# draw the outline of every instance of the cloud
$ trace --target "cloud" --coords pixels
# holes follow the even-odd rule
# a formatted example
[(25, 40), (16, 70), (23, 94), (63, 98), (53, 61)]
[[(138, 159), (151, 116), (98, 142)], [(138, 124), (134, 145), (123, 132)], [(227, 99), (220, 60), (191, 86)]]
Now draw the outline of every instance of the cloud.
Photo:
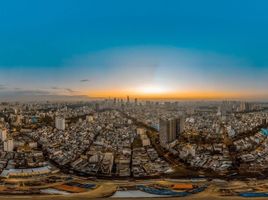
[(69, 88), (65, 88), (66, 91), (72, 93), (78, 92), (79, 91), (75, 91)]
[(54, 86), (52, 86), (51, 89), (56, 90), (62, 89), (61, 88)]
[(84, 79), (80, 80), (80, 82), (89, 82), (91, 80), (87, 79)]
[(8, 88), (7, 87), (5, 84), (0, 84), (0, 90), (4, 90)]
[(48, 95), (52, 94), (48, 91), (40, 90), (7, 90), (9, 91), (5, 90), (7, 91), (1, 91), (0, 93), (0, 97), (3, 97), (7, 96), (11, 97), (30, 96), (35, 96)]
[(88, 100), (88, 98), (87, 96), (75, 95), (55, 94), (52, 93), (48, 91), (42, 90), (22, 90), (24, 89), (17, 91), (0, 91), (0, 102), (7, 101), (25, 101), (29, 102), (36, 101), (73, 101)]
[(54, 90), (62, 91), (64, 93), (66, 92), (71, 93), (75, 93), (79, 91), (76, 91), (70, 88), (63, 88), (55, 86), (52, 86), (51, 89)]
[(41, 95), (47, 95), (52, 94), (48, 91), (42, 90), (23, 90), (19, 91), (15, 91), (12, 93), (19, 95), (24, 95), (22, 96), (27, 95), (32, 95), (36, 96)]

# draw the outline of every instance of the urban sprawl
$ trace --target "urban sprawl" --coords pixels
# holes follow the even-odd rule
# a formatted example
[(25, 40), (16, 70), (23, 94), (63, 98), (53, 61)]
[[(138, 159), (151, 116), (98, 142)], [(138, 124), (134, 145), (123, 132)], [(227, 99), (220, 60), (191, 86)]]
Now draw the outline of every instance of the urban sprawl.
[(202, 101), (198, 102), (188, 101), (144, 101), (127, 97), (126, 99), (117, 99), (117, 98), (86, 102), (70, 102), (12, 103), (4, 102), (0, 104), (0, 175), (2, 179), (40, 175), (44, 177), (61, 172), (82, 176), (105, 178), (142, 178), (191, 176), (203, 176), (240, 177), (253, 175), (264, 176), (268, 171), (268, 133), (267, 126), (268, 114), (267, 110), (268, 104), (259, 102), (221, 101)]

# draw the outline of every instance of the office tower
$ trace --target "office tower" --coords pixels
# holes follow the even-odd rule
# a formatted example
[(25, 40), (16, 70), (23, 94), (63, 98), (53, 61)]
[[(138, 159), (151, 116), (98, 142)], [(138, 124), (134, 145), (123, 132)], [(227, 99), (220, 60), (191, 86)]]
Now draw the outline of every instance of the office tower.
[(138, 101), (136, 97), (135, 99), (135, 105), (139, 104), (138, 103)]
[(246, 106), (246, 111), (250, 111), (251, 109), (251, 104), (247, 102), (246, 103), (245, 108)]
[(186, 120), (184, 116), (181, 116), (179, 119), (179, 128), (177, 132), (178, 135), (184, 132), (185, 128), (185, 122)]
[(100, 107), (99, 103), (95, 103), (95, 110), (98, 111), (99, 111)]
[(240, 111), (244, 111), (246, 106), (245, 107), (245, 102), (241, 102), (240, 105)]
[(8, 152), (12, 152), (14, 149), (14, 142), (12, 138), (10, 138), (4, 141), (4, 151)]
[(55, 122), (55, 127), (60, 130), (65, 130), (65, 119), (61, 117), (56, 117)]
[(241, 102), (240, 105), (240, 111), (244, 112), (244, 111), (248, 112), (246, 111), (250, 111), (250, 104), (247, 102)]
[(174, 129), (176, 133), (176, 137), (177, 137), (184, 131), (185, 125), (185, 118), (181, 116), (180, 118), (176, 118), (170, 119), (170, 123), (173, 130)]
[(180, 117), (182, 118), (163, 119), (160, 119), (159, 123), (160, 127), (160, 142), (161, 146), (165, 147), (168, 144), (174, 141), (179, 135), (181, 133), (184, 131), (185, 124), (185, 120), (184, 117)]
[(0, 129), (0, 137), (2, 142), (6, 140), (7, 138), (7, 130), (5, 129)]
[(131, 103), (130, 102), (130, 99), (128, 95), (127, 97), (127, 104)]
[(176, 139), (176, 121), (172, 120), (162, 119), (161, 118), (159, 123), (160, 127), (160, 133), (159, 131), (160, 137), (160, 142), (161, 146), (165, 147), (166, 145), (170, 143)]

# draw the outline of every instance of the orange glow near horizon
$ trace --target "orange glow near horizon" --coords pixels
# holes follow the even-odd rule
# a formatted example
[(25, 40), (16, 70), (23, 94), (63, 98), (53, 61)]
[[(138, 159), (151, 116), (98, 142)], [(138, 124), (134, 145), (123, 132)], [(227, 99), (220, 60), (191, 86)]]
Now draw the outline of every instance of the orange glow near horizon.
[(186, 91), (188, 92), (182, 91), (184, 92), (174, 91), (170, 92), (168, 91), (162, 90), (159, 88), (146, 88), (143, 90), (139, 91), (135, 90), (131, 91), (132, 90), (126, 91), (128, 90), (112, 90), (92, 91), (85, 94), (90, 97), (103, 98), (113, 97), (118, 98), (126, 98), (126, 96), (129, 96), (133, 98), (148, 99), (228, 99), (241, 99), (258, 97), (258, 95), (249, 92), (245, 93), (230, 92), (226, 92), (204, 91)]

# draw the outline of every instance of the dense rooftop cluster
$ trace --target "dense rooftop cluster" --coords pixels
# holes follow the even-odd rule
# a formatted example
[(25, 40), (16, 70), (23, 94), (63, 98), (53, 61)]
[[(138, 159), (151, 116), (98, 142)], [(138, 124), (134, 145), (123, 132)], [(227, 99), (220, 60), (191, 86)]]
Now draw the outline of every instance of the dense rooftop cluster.
[[(264, 172), (266, 166), (267, 134), (262, 132), (260, 128), (267, 128), (268, 114), (265, 110), (266, 104), (235, 102), (159, 102), (147, 101), (141, 102), (119, 101), (115, 100), (69, 103), (37, 103), (29, 104), (9, 103), (1, 104), (0, 109), (1, 130), (6, 130), (7, 135), (0, 141), (0, 148), (4, 150), (0, 152), (0, 170), (7, 168), (18, 168), (45, 167), (52, 164), (71, 173), (93, 176), (114, 177), (145, 177), (158, 176), (164, 174), (179, 163), (194, 170), (214, 171), (220, 174), (225, 174), (233, 171), (244, 172), (251, 172), (257, 169)], [(179, 119), (179, 121), (171, 120), (164, 124), (169, 126), (166, 134), (176, 131), (176, 138), (170, 137), (167, 145), (163, 146), (160, 141), (159, 132), (161, 128), (160, 119)], [(181, 123), (175, 126), (174, 123)]]

